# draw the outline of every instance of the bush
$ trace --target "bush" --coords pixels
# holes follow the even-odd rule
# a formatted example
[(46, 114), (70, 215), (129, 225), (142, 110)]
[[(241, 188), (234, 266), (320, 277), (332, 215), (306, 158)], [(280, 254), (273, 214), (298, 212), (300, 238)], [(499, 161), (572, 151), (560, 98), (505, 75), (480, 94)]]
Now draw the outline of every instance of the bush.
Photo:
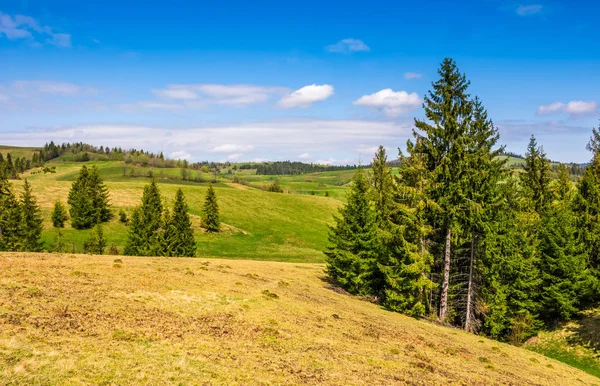
[(126, 214), (123, 210), (120, 210), (119, 215), (119, 221), (124, 224), (128, 226), (129, 220)]
[(274, 181), (267, 189), (267, 191), (271, 192), (282, 193), (284, 192), (283, 188), (279, 185), (278, 181)]

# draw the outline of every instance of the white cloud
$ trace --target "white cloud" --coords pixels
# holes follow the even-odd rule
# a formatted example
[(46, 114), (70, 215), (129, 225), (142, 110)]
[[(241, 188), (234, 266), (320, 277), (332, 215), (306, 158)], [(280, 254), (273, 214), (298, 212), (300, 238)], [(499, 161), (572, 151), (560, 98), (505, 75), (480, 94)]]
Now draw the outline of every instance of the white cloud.
[(238, 148), (230, 147), (230, 152), (223, 152), (224, 156), (234, 154), (244, 154), (243, 158), (252, 159), (257, 157), (286, 160), (309, 150), (312, 158), (328, 162), (341, 163), (347, 160), (351, 163), (358, 162), (355, 150), (362, 144), (380, 144), (392, 148), (403, 145), (411, 135), (413, 124), (412, 119), (393, 121), (346, 120), (278, 121), (239, 125), (224, 125), (187, 128), (157, 127), (111, 124), (83, 125), (2, 133), (3, 144), (18, 146), (39, 146), (52, 140), (57, 143), (68, 142), (83, 142), (97, 145), (141, 148), (148, 150), (168, 154), (184, 150), (195, 159), (216, 160), (214, 149), (224, 144), (236, 144)]
[(335, 53), (347, 53), (354, 52), (369, 51), (370, 49), (362, 40), (358, 39), (347, 38), (326, 47), (327, 51)]
[(543, 8), (543, 6), (539, 4), (535, 4), (533, 5), (521, 5), (516, 9), (516, 13), (520, 16), (528, 16), (536, 14), (541, 12)]
[(59, 47), (71, 47), (71, 35), (64, 33), (57, 33), (53, 31), (51, 27), (41, 25), (32, 17), (21, 15), (16, 15), (12, 16), (0, 12), (0, 37), (4, 36), (10, 40), (27, 39), (31, 41), (33, 46), (40, 46), (39, 38), (49, 44)]
[(322, 101), (330, 97), (334, 92), (334, 88), (330, 85), (319, 85), (313, 84), (301, 88), (283, 97), (278, 103), (279, 106), (283, 108), (287, 108), (310, 107), (314, 102)]
[(598, 111), (598, 103), (594, 101), (571, 101), (567, 103), (557, 102), (547, 105), (543, 105), (537, 108), (537, 115), (545, 115), (561, 113), (566, 113), (574, 115), (580, 115), (593, 113)]
[(598, 104), (593, 101), (570, 101), (567, 105), (565, 111), (571, 114), (586, 114), (595, 112), (598, 108)]
[(7, 84), (0, 84), (0, 101), (4, 102), (0, 107), (6, 109), (35, 108), (48, 109), (54, 106), (61, 102), (61, 98), (77, 98), (95, 96), (99, 91), (94, 88), (66, 82), (18, 80)]
[(191, 160), (192, 156), (190, 154), (183, 150), (179, 151), (172, 152), (169, 156), (169, 158), (177, 160), (181, 159), (182, 160)]
[(418, 79), (422, 77), (422, 74), (413, 72), (406, 72), (404, 75), (405, 78), (408, 79)]
[(336, 160), (332, 157), (325, 159), (320, 159), (314, 162), (315, 164), (320, 165), (329, 165), (333, 164)]
[(220, 153), (242, 152), (246, 152), (251, 150), (255, 147), (252, 145), (244, 145), (229, 143), (231, 144), (224, 144), (213, 147), (211, 151), (213, 152)]
[(238, 153), (233, 153), (235, 154), (230, 154), (227, 156), (227, 160), (232, 161), (238, 160), (244, 154)]
[(392, 117), (396, 117), (401, 114), (414, 110), (420, 107), (422, 102), (417, 93), (409, 93), (405, 91), (400, 91), (396, 92), (388, 88), (369, 95), (365, 95), (352, 103), (355, 105), (369, 107), (384, 111), (387, 116)]
[(240, 84), (236, 85), (210, 84), (173, 84), (164, 89), (154, 89), (153, 93), (159, 97), (169, 99), (184, 100), (183, 107), (192, 108), (204, 107), (208, 105), (213, 104), (232, 106), (245, 106), (253, 104), (266, 102), (276, 96), (285, 94), (289, 90), (281, 87), (270, 87)]
[(306, 160), (311, 158), (311, 155), (308, 153), (303, 153), (299, 155), (298, 158), (302, 160)]

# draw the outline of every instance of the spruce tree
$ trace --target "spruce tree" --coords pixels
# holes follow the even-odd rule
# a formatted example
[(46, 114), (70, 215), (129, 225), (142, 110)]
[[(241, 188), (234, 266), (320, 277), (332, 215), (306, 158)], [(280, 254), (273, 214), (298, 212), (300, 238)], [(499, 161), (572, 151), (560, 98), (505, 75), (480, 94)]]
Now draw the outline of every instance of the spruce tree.
[(440, 320), (445, 321), (449, 310), (448, 295), (450, 277), (451, 247), (453, 237), (452, 233), (458, 226), (458, 213), (465, 205), (463, 183), (466, 172), (465, 162), (467, 141), (473, 110), (473, 104), (467, 92), (470, 82), (460, 73), (453, 59), (445, 58), (438, 72), (440, 79), (432, 84), (433, 90), (425, 97), (423, 106), (427, 120), (415, 120), (415, 125), (419, 131), (414, 131), (415, 143), (411, 155), (422, 157), (431, 182), (428, 195), (437, 204), (436, 209), (432, 214), (442, 233), (440, 242), (444, 243), (443, 275), (440, 300)]
[(163, 213), (163, 207), (159, 190), (155, 180), (153, 179), (150, 184), (145, 187), (142, 198), (142, 203), (140, 207), (136, 208), (131, 218), (131, 222), (129, 230), (129, 237), (124, 252), (125, 255), (145, 256), (153, 256), (162, 255), (162, 250), (163, 246), (161, 242), (162, 232), (164, 230)]
[(108, 191), (102, 179), (99, 175), (98, 170), (95, 166), (89, 169), (84, 165), (80, 170), (77, 180), (73, 182), (72, 187), (69, 193), (68, 202), (70, 209), (71, 223), (74, 229), (88, 229), (92, 227), (96, 224), (108, 221), (111, 216), (111, 212), (108, 206)]
[(521, 343), (527, 338), (534, 334), (539, 325), (538, 319), (539, 307), (537, 301), (541, 283), (539, 272), (539, 244), (536, 231), (538, 222), (537, 217), (522, 209), (521, 190), (515, 178), (509, 177), (499, 184), (499, 206), (494, 206), (494, 214), (486, 226), (488, 230), (480, 245), (481, 249), (476, 265), (479, 273), (479, 285), (478, 298), (485, 317), (483, 321), (482, 332), (496, 339), (507, 339), (514, 343)]
[(375, 205), (375, 209), (378, 221), (383, 224), (387, 223), (393, 207), (393, 189), (394, 187), (391, 169), (387, 164), (387, 156), (385, 148), (383, 146), (379, 146), (371, 165), (370, 181), (371, 185), (372, 198)]
[(64, 228), (65, 223), (68, 219), (67, 211), (65, 207), (61, 201), (57, 200), (54, 204), (51, 216), (53, 227), (58, 228)]
[(376, 216), (369, 199), (369, 184), (361, 168), (353, 177), (350, 189), (347, 195), (347, 203), (339, 211), (340, 216), (335, 217), (335, 226), (330, 226), (329, 240), (330, 245), (325, 252), (327, 265), (327, 274), (339, 286), (351, 293), (364, 295), (373, 294), (373, 279), (380, 276), (378, 266), (381, 256), (381, 248), (377, 233), (377, 225)]
[(21, 215), (21, 208), (19, 203), (12, 191), (5, 172), (4, 166), (0, 164), (0, 251), (16, 251), (20, 250), (20, 245), (22, 240)]
[(69, 211), (71, 219), (71, 224), (74, 229), (89, 229), (95, 224), (96, 220), (93, 205), (92, 197), (89, 192), (88, 185), (89, 173), (88, 168), (84, 165), (80, 170), (78, 177), (73, 183), (68, 196)]
[(84, 244), (84, 248), (87, 253), (92, 254), (102, 255), (103, 254), (107, 244), (105, 237), (104, 238), (103, 228), (101, 224), (97, 224), (89, 234), (88, 238)]
[(551, 180), (550, 171), (550, 163), (545, 154), (542, 147), (538, 147), (535, 137), (532, 135), (530, 140), (525, 158), (524, 172), (520, 174), (521, 183), (524, 189), (524, 194), (526, 198), (530, 203), (532, 207), (538, 214), (542, 214), (552, 200), (550, 185)]
[[(427, 182), (425, 178), (426, 173), (422, 160), (416, 157), (406, 157), (400, 152), (400, 166), (396, 177), (392, 208), (387, 226), (389, 230), (389, 237), (384, 239), (385, 255), (380, 266), (385, 279), (385, 287), (384, 306), (392, 310), (418, 316), (430, 311), (429, 306), (429, 300), (435, 284), (429, 277), (432, 261), (432, 257), (426, 246), (426, 240), (432, 229), (426, 224), (425, 209), (430, 203), (426, 194)], [(407, 145), (409, 153), (413, 150), (410, 141)]]
[(206, 230), (208, 232), (219, 232), (220, 228), (220, 221), (219, 210), (218, 206), (215, 192), (211, 183), (208, 189), (205, 200), (204, 206), (202, 212), (202, 225)]
[[(588, 268), (592, 271), (597, 278), (600, 278), (600, 129), (592, 128), (592, 136), (586, 148), (592, 153), (592, 159), (585, 169), (584, 174), (577, 186), (577, 192), (574, 198), (574, 210), (576, 214), (576, 232), (578, 241), (584, 249)], [(599, 299), (600, 295), (596, 295), (595, 300)]]
[(21, 223), (22, 243), (21, 248), (23, 251), (38, 252), (42, 250), (43, 246), (43, 242), (41, 241), (42, 225), (43, 221), (40, 213), (40, 209), (34, 196), (32, 195), (31, 186), (26, 178), (24, 185), (24, 190), (21, 197), (21, 201), (20, 205), (21, 209)]
[(196, 248), (196, 244), (191, 226), (191, 221), (188, 212), (188, 207), (182, 190), (178, 188), (176, 195), (173, 211), (168, 220), (165, 236), (167, 256), (178, 256), (191, 257), (195, 256)]
[(94, 224), (96, 224), (109, 221), (112, 216), (112, 214), (109, 208), (109, 196), (108, 189), (99, 174), (97, 166), (93, 166), (89, 172), (88, 177), (88, 188), (92, 203), (93, 211), (93, 216), (95, 220)]

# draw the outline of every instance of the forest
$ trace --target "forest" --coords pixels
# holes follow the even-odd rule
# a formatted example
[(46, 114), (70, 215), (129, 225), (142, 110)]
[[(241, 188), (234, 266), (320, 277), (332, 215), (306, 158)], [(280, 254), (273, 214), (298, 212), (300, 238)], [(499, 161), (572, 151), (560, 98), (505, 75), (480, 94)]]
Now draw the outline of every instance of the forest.
[(468, 331), (519, 344), (543, 328), (550, 328), (573, 317), (578, 311), (596, 305), (600, 299), (599, 275), (600, 232), (598, 218), (600, 211), (600, 131), (594, 128), (587, 148), (591, 153), (591, 160), (575, 186), (571, 180), (569, 167), (562, 165), (555, 172), (541, 145), (531, 136), (521, 170), (507, 169), (499, 134), (480, 99), (469, 94), (470, 83), (452, 59), (445, 59), (438, 71), (439, 77), (424, 100), (425, 120), (416, 119), (412, 139), (408, 140), (405, 153), (401, 152), (398, 174), (393, 176), (384, 147), (380, 147), (369, 170), (361, 170), (354, 176), (347, 200), (330, 231), (330, 247), (326, 250), (328, 275), (332, 281), (351, 293), (372, 298), (389, 309), (416, 316), (426, 316)]

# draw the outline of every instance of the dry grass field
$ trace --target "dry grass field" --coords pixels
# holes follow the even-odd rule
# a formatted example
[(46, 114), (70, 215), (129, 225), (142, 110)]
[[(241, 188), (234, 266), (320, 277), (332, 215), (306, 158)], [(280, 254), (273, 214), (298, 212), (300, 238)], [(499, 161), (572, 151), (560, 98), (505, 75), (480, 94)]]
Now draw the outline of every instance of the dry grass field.
[(103, 384), (185, 385), (196, 384), (309, 384), (510, 385), (585, 385), (600, 384), (597, 378), (539, 354), (384, 310), (378, 306), (336, 291), (323, 278), (323, 265), (232, 260), (3, 253), (0, 258), (0, 378), (3, 385), (24, 384), (60, 385)]

